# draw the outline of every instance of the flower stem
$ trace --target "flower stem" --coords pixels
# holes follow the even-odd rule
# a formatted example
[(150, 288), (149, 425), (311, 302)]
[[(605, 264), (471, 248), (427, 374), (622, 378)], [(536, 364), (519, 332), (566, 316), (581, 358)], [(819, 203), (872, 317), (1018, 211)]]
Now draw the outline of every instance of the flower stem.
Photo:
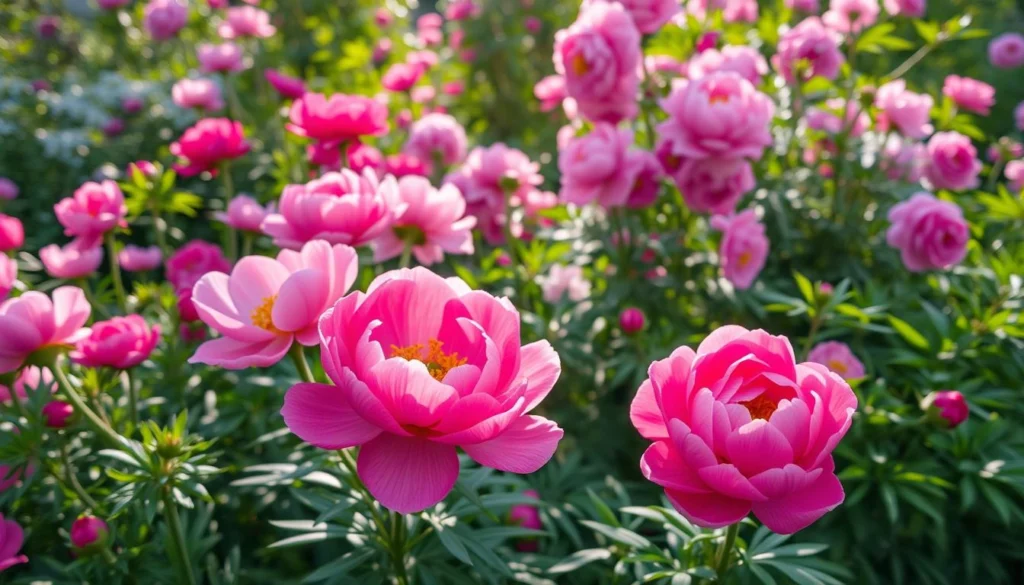
[(304, 352), (304, 348), (298, 341), (294, 341), (289, 351), (291, 357), (298, 373), (301, 379), (305, 382), (312, 383), (316, 382), (315, 378), (306, 360)]
[(50, 367), (61, 389), (68, 400), (81, 415), (93, 432), (117, 449), (124, 450), (125, 446), (124, 439), (99, 418), (88, 406), (69, 381), (59, 364), (59, 360), (55, 360)]
[(154, 201), (150, 208), (153, 224), (156, 245), (160, 249), (162, 254), (167, 255), (169, 250), (168, 249), (166, 239), (166, 224), (161, 215), (159, 203)]
[(404, 515), (400, 513), (391, 511), (392, 537), (390, 551), (393, 568), (395, 575), (396, 581), (398, 585), (408, 585), (409, 581), (406, 571), (405, 562), (405, 555), (406, 533), (405, 528)]
[(181, 571), (186, 581), (190, 585), (196, 585), (197, 582), (194, 574), (192, 565), (188, 555), (185, 537), (178, 512), (176, 504), (171, 496), (169, 491), (164, 493), (163, 500), (165, 509), (164, 511), (168, 525), (180, 565)]
[(717, 554), (716, 563), (716, 572), (718, 576), (718, 580), (720, 583), (730, 567), (731, 553), (737, 539), (740, 523), (735, 523), (728, 527), (726, 533), (725, 538)]
[[(222, 164), (221, 172), (224, 189), (224, 209), (226, 213), (235, 192), (231, 170), (231, 166), (230, 161), (225, 160)], [(237, 259), (237, 240), (234, 228), (228, 225), (225, 237), (225, 248), (228, 257), (232, 262)]]
[(136, 429), (138, 425), (137, 397), (134, 380), (130, 370), (124, 370), (125, 377), (124, 382), (126, 399), (128, 404), (130, 422), (132, 430)]
[(95, 501), (86, 491), (80, 483), (75, 475), (73, 466), (71, 465), (68, 450), (68, 445), (64, 444), (60, 450), (60, 459), (63, 466), (67, 486), (78, 495), (79, 499), (92, 511), (97, 512), (99, 507)]
[(407, 242), (404, 245), (402, 253), (400, 258), (399, 267), (404, 269), (409, 267), (411, 260), (412, 245)]
[(118, 259), (117, 257), (116, 242), (113, 232), (108, 232), (104, 237), (107, 249), (114, 289), (118, 304), (122, 312), (127, 313), (127, 301)]

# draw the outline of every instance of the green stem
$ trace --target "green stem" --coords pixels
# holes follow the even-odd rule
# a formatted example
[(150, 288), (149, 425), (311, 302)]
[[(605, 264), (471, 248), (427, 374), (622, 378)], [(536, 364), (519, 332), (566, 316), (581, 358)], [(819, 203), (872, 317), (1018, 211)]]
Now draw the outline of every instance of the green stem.
[(67, 485), (91, 511), (98, 511), (99, 507), (95, 501), (86, 491), (80, 483), (75, 475), (73, 466), (71, 465), (68, 450), (68, 445), (64, 444), (60, 450), (60, 459), (64, 469), (65, 480)]
[(718, 582), (721, 582), (723, 578), (730, 568), (731, 554), (737, 538), (740, 524), (736, 523), (729, 526), (726, 533), (725, 538), (717, 554), (716, 565), (716, 572), (718, 576)]
[(168, 250), (166, 238), (166, 224), (162, 218), (158, 203), (154, 202), (150, 207), (153, 223), (156, 244), (164, 255), (168, 254)]
[[(224, 188), (224, 209), (226, 213), (234, 194), (235, 190), (231, 173), (231, 166), (230, 161), (223, 161), (221, 171)], [(237, 238), (234, 228), (228, 225), (225, 237), (225, 247), (229, 260), (233, 261), (237, 259)]]
[(93, 432), (114, 447), (121, 450), (125, 449), (125, 440), (106, 424), (89, 408), (68, 379), (59, 364), (59, 360), (55, 359), (50, 368), (63, 393), (67, 399), (81, 415)]
[(127, 313), (127, 301), (116, 249), (116, 240), (112, 231), (105, 234), (105, 239), (114, 289), (118, 304), (122, 312)]
[(360, 479), (358, 474), (356, 461), (349, 450), (339, 450), (341, 462), (349, 474), (349, 482), (353, 488), (359, 493), (366, 503), (376, 526), (380, 537), (383, 542), (387, 543), (388, 530), (385, 521), (378, 511), (375, 504), (375, 500)]
[(304, 347), (296, 341), (294, 341), (289, 351), (291, 357), (298, 373), (300, 377), (304, 382), (315, 383), (316, 380), (306, 360), (304, 352)]
[(400, 258), (399, 265), (400, 268), (408, 268), (411, 262), (412, 245), (407, 242), (404, 245), (402, 253)]
[(821, 325), (821, 319), (819, 315), (817, 315), (811, 319), (811, 324), (808, 336), (805, 342), (803, 354), (804, 359), (806, 360), (807, 356), (810, 352), (817, 334)]
[(898, 66), (884, 78), (887, 81), (895, 80), (907, 73), (908, 71), (925, 57), (941, 43), (941, 41), (934, 43), (925, 45), (920, 48), (905, 61)]
[(246, 232), (242, 234), (242, 247), (241, 256), (243, 257), (248, 256), (252, 254), (252, 250), (255, 238), (254, 234), (250, 232)]
[(406, 570), (405, 563), (405, 547), (406, 541), (405, 524), (403, 515), (397, 512), (391, 511), (392, 533), (390, 552), (397, 585), (408, 585), (409, 581)]
[(126, 397), (128, 404), (129, 414), (132, 430), (136, 429), (138, 425), (137, 397), (134, 380), (130, 370), (125, 370), (125, 383)]
[(181, 523), (176, 504), (168, 491), (164, 493), (163, 500), (165, 509), (164, 511), (168, 524), (177, 554), (181, 571), (186, 581), (190, 585), (196, 585), (197, 582), (194, 574), (192, 565), (187, 552), (187, 546), (183, 529)]

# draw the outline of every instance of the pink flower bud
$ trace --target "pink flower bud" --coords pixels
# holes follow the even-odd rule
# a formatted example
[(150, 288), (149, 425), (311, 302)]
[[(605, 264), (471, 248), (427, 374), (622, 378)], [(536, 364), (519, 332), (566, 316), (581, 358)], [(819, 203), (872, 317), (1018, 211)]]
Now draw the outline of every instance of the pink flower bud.
[(634, 307), (630, 307), (622, 311), (619, 316), (619, 325), (623, 332), (628, 335), (632, 335), (640, 332), (644, 329), (645, 323), (645, 316), (642, 310)]
[(75, 413), (72, 405), (63, 401), (56, 400), (48, 403), (41, 410), (46, 426), (53, 429), (61, 429), (67, 427)]
[(78, 552), (93, 552), (105, 546), (109, 539), (109, 527), (105, 521), (95, 516), (84, 516), (75, 520), (70, 530), (70, 538), (72, 546)]
[(945, 390), (935, 392), (925, 398), (926, 408), (931, 414), (943, 420), (951, 430), (963, 423), (969, 417), (969, 407), (963, 395), (959, 391)]

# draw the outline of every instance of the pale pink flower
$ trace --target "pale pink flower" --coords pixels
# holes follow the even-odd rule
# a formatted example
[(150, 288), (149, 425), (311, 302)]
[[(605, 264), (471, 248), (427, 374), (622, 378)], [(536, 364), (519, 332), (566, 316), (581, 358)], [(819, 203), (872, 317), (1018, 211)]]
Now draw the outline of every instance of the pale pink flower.
[[(809, 108), (806, 117), (808, 127), (816, 130), (820, 130), (833, 135), (839, 134), (845, 130), (853, 137), (860, 137), (870, 126), (871, 120), (861, 105), (855, 101), (847, 103), (841, 98), (832, 98), (825, 102), (826, 108), (813, 107)], [(839, 116), (845, 109), (845, 120)]]
[(18, 297), (9, 299), (0, 305), (0, 331), (5, 332), (0, 337), (0, 374), (18, 370), (35, 352), (51, 347), (69, 347), (90, 334), (90, 329), (83, 327), (88, 320), (91, 308), (82, 290), (76, 287), (64, 286), (54, 290), (51, 297), (36, 291), (29, 291)]
[(975, 79), (954, 75), (950, 75), (945, 78), (943, 89), (943, 94), (951, 99), (961, 108), (982, 115), (989, 115), (990, 107), (995, 104), (995, 88), (990, 85)]
[(927, 0), (884, 0), (883, 3), (886, 12), (894, 16), (899, 15), (903, 15), (909, 18), (921, 18), (925, 15)]
[(883, 149), (883, 156), (880, 160), (880, 165), (890, 180), (901, 180), (911, 183), (917, 183), (923, 178), (925, 170), (930, 160), (925, 144), (903, 138), (893, 133), (888, 139)]
[(823, 22), (832, 29), (845, 34), (857, 34), (873, 25), (877, 20), (880, 11), (879, 0), (830, 0), (829, 9), (822, 17)]
[(446, 114), (431, 113), (416, 121), (410, 128), (409, 137), (403, 148), (403, 152), (413, 155), (423, 161), (440, 163), (444, 168), (461, 162), (466, 158), (467, 142), (466, 132), (454, 117)]
[(643, 152), (630, 150), (633, 140), (632, 131), (605, 123), (598, 123), (589, 134), (574, 139), (559, 154), (559, 169), (562, 175), (560, 197), (565, 202), (580, 205), (596, 203), (605, 207), (621, 206), (626, 204), (633, 186), (644, 166)]
[(418, 104), (426, 104), (432, 101), (436, 98), (436, 90), (433, 86), (427, 85), (414, 87), (409, 91), (409, 95), (412, 102)]
[(140, 364), (148, 358), (160, 340), (160, 325), (149, 326), (141, 316), (137, 315), (115, 316), (109, 320), (94, 323), (89, 336), (79, 341), (69, 356), (74, 362), (89, 368), (107, 367), (122, 370), (130, 369)]
[(990, 63), (997, 68), (1008, 69), (1012, 69), (1024, 65), (1024, 36), (1019, 33), (1009, 32), (998, 36), (991, 40), (988, 47), (988, 55)]
[(758, 21), (759, 9), (757, 0), (725, 0), (725, 6), (723, 12), (723, 20), (726, 22), (745, 22), (752, 23)]
[(677, 169), (671, 175), (680, 190), (688, 207), (694, 211), (719, 215), (727, 215), (733, 213), (742, 196), (754, 189), (756, 185), (755, 177), (750, 163), (740, 158), (717, 158), (683, 160)]
[(492, 206), (503, 205), (507, 193), (522, 198), (543, 183), (539, 164), (532, 162), (526, 154), (519, 150), (509, 147), (502, 143), (497, 143), (487, 147), (476, 147), (470, 152), (462, 166), (454, 173), (450, 174), (446, 181), (452, 183), (452, 176), (460, 174), (465, 175), (467, 181), (456, 184), (469, 204), (484, 202)]
[(753, 84), (759, 84), (763, 76), (769, 71), (767, 62), (761, 54), (754, 48), (747, 46), (726, 45), (720, 51), (712, 48), (701, 52), (687, 63), (687, 75), (691, 80), (695, 80), (717, 71), (734, 71)]
[(978, 159), (977, 151), (969, 137), (955, 132), (940, 132), (933, 135), (929, 140), (926, 147), (930, 159), (924, 175), (935, 189), (947, 189), (957, 191), (976, 188), (979, 184), (979, 174), (983, 166), (982, 162)]
[(125, 227), (127, 210), (123, 194), (117, 183), (111, 180), (106, 180), (101, 183), (87, 182), (77, 189), (72, 196), (61, 200), (53, 208), (58, 221), (64, 228), (65, 235), (80, 238), (82, 247), (91, 247), (108, 232), (118, 227)]
[(155, 269), (161, 265), (163, 258), (163, 254), (160, 248), (156, 246), (144, 247), (140, 247), (129, 244), (124, 247), (118, 254), (118, 262), (122, 269), (128, 272), (141, 272)]
[(574, 302), (578, 302), (588, 299), (591, 293), (591, 283), (584, 276), (582, 267), (575, 265), (565, 265), (553, 264), (546, 275), (538, 279), (541, 286), (544, 300), (553, 304), (558, 303), (565, 297)]
[(447, 20), (452, 21), (460, 21), (476, 17), (480, 14), (481, 8), (476, 4), (475, 0), (452, 0), (447, 5), (444, 15)]
[(196, 108), (206, 111), (216, 111), (222, 109), (224, 105), (220, 87), (214, 81), (207, 79), (186, 79), (177, 81), (172, 88), (172, 101), (181, 108)]
[(891, 224), (886, 233), (886, 240), (889, 246), (899, 249), (904, 266), (911, 272), (921, 272), (934, 269), (947, 269), (962, 261), (967, 251), (967, 244), (970, 239), (970, 230), (961, 210), (956, 204), (938, 199), (926, 192), (919, 192), (909, 199), (894, 206), (888, 213), (888, 219)]
[[(57, 392), (57, 384), (50, 370), (34, 366), (26, 366), (19, 371), (10, 387), (0, 384), (0, 403), (8, 404), (15, 398), (23, 402), (28, 396), (27, 391), (47, 390), (51, 393)], [(0, 494), (8, 487), (3, 481), (9, 468), (5, 466), (0, 466)]]
[(798, 11), (814, 14), (818, 13), (819, 9), (819, 0), (784, 0), (784, 5), (788, 8)]
[(718, 215), (711, 218), (711, 227), (723, 233), (719, 249), (719, 254), (723, 275), (738, 289), (744, 290), (750, 287), (763, 268), (769, 252), (769, 241), (766, 236), (764, 226), (760, 223), (754, 210), (748, 209), (738, 214), (727, 216)]
[(242, 47), (232, 42), (227, 42), (219, 44), (203, 43), (198, 46), (197, 53), (200, 69), (204, 73), (210, 73), (219, 72), (223, 73), (240, 71), (246, 68), (243, 58)]
[(290, 122), (287, 126), (288, 130), (297, 135), (322, 141), (349, 140), (357, 139), (361, 136), (378, 136), (388, 132), (388, 111), (386, 106), (371, 98), (355, 95), (335, 94), (328, 98), (322, 94), (308, 92), (292, 104), (289, 115)]
[(917, 139), (923, 138), (932, 132), (933, 128), (929, 123), (930, 119), (930, 111), (934, 103), (933, 98), (927, 94), (918, 94), (907, 90), (905, 81), (899, 79), (887, 83), (878, 88), (875, 97), (875, 104), (905, 137)]
[(145, 7), (144, 12), (143, 26), (153, 39), (159, 41), (164, 41), (175, 37), (182, 28), (187, 24), (189, 13), (187, 0), (150, 0)]
[(385, 231), (373, 241), (374, 262), (383, 262), (399, 256), (408, 245), (413, 255), (420, 264), (428, 266), (434, 263), (443, 261), (445, 253), (454, 254), (472, 254), (474, 250), (472, 231), (477, 219), (471, 216), (465, 216), (466, 208), (465, 200), (459, 190), (453, 184), (446, 184), (436, 190), (425, 177), (409, 176), (398, 180), (398, 197), (404, 205), (402, 211), (397, 214), (391, 229)]
[(1021, 192), (1024, 188), (1024, 159), (1007, 162), (1004, 172), (1005, 176), (1008, 181), (1008, 185), (1012, 193)]
[[(654, 34), (680, 12), (679, 0), (616, 0), (626, 9), (640, 33), (645, 34)], [(589, 5), (609, 1), (607, 0), (583, 0), (580, 10), (585, 10)]]
[(534, 87), (534, 95), (541, 103), (540, 109), (545, 112), (550, 111), (558, 107), (567, 96), (565, 78), (559, 75), (551, 75), (540, 80)]
[(853, 353), (847, 344), (836, 341), (827, 341), (815, 345), (808, 354), (807, 361), (824, 365), (830, 370), (848, 381), (865, 377), (864, 366)]
[(178, 140), (170, 145), (170, 153), (182, 159), (181, 163), (175, 164), (174, 169), (183, 176), (193, 176), (203, 172), (209, 172), (216, 176), (220, 163), (240, 157), (249, 152), (250, 146), (245, 139), (242, 123), (225, 118), (209, 118), (200, 120), (193, 126), (187, 129)]
[(266, 11), (250, 6), (231, 7), (226, 10), (225, 20), (218, 28), (218, 34), (225, 39), (232, 39), (249, 37), (260, 38), (270, 37), (276, 32), (276, 28), (270, 24), (270, 15)]
[(0, 255), (0, 301), (5, 300), (17, 281), (18, 269), (17, 262), (12, 258)]
[(828, 79), (836, 78), (845, 59), (839, 48), (840, 38), (838, 34), (826, 27), (818, 17), (808, 17), (782, 35), (779, 42), (776, 55), (772, 57), (772, 64), (788, 83), (807, 80), (819, 76)]
[(77, 241), (62, 247), (56, 244), (51, 244), (42, 248), (39, 252), (40, 259), (49, 275), (55, 278), (68, 279), (85, 278), (96, 272), (102, 262), (105, 253), (101, 246), (84, 247)]
[(215, 212), (214, 218), (236, 230), (260, 233), (262, 221), (275, 210), (272, 204), (264, 207), (251, 196), (242, 194), (235, 197), (229, 202), (226, 212)]
[(420, 66), (406, 63), (396, 63), (391, 65), (381, 78), (382, 86), (389, 91), (400, 92), (404, 92), (408, 91), (419, 81), (424, 71)]
[(22, 222), (16, 217), (0, 214), (0, 254), (10, 252), (19, 249), (24, 243), (24, 228)]

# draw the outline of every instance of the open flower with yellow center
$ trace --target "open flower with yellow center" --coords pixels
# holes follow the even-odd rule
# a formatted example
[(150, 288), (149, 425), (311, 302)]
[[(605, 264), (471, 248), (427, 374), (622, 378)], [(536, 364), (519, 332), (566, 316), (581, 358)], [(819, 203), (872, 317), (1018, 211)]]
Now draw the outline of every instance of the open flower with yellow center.
[(317, 240), (305, 244), (300, 251), (284, 250), (275, 258), (250, 256), (240, 259), (229, 275), (223, 272), (209, 272), (194, 285), (192, 300), (201, 319), (221, 336), (203, 343), (189, 361), (237, 369), (271, 366), (284, 356), (295, 342), (310, 346), (318, 344), (317, 321), (321, 314), (349, 290), (358, 273), (358, 259), (354, 248), (340, 244), (332, 246), (325, 241)]
[(521, 346), (519, 314), (507, 299), (498, 299), (483, 291), (472, 291), (461, 279), (443, 279), (424, 268), (389, 272), (375, 279), (366, 293), (354, 292), (336, 303), (320, 320), (321, 357), (325, 371), (335, 385), (307, 383), (294, 385), (286, 395), (282, 414), (288, 427), (302, 439), (318, 447), (331, 450), (359, 446), (358, 474), (371, 493), (387, 508), (404, 513), (418, 512), (439, 502), (451, 491), (459, 473), (458, 447), (481, 465), (513, 473), (533, 473), (551, 458), (563, 433), (554, 422), (528, 413), (550, 392), (560, 373), (559, 357), (545, 340)]
[(646, 478), (664, 488), (667, 497), (678, 511), (699, 526), (714, 528), (737, 523), (752, 511), (772, 531), (788, 535), (804, 528), (844, 501), (844, 491), (835, 474), (832, 452), (849, 428), (858, 400), (844, 379), (816, 363), (797, 364), (788, 339), (728, 325), (711, 333), (696, 349), (681, 346), (669, 357), (651, 364), (648, 378), (641, 386), (631, 406), (631, 420), (641, 435), (653, 442), (641, 459), (641, 469)]
[(836, 341), (828, 341), (817, 344), (808, 354), (807, 361), (826, 365), (833, 372), (848, 380), (863, 378), (865, 374), (865, 368), (861, 361), (854, 355), (849, 346), (844, 343)]

